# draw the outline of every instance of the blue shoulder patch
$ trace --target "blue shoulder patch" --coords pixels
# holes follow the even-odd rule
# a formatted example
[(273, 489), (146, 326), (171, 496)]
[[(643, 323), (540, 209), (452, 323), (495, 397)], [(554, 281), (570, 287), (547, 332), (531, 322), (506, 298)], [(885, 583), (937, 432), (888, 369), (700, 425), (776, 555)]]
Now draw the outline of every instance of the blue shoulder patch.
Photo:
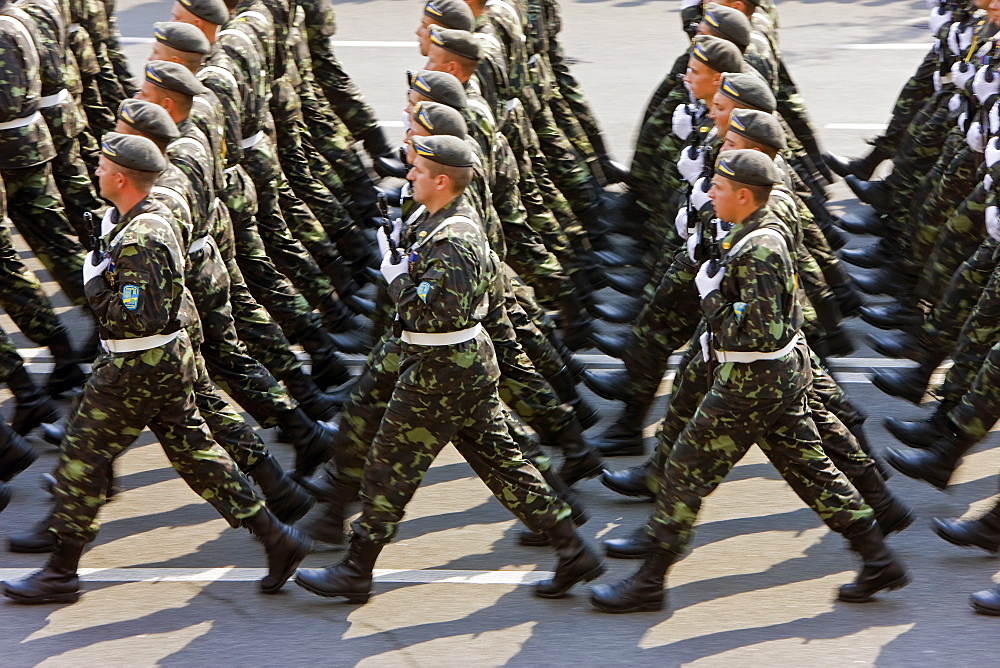
[(737, 322), (741, 322), (743, 315), (745, 309), (747, 305), (745, 302), (736, 302), (733, 306), (734, 314), (736, 318)]
[(417, 287), (417, 294), (422, 300), (426, 302), (430, 291), (432, 286), (429, 282), (423, 280)]
[(122, 302), (126, 309), (130, 310), (134, 310), (138, 307), (139, 301), (139, 288), (137, 285), (129, 284), (122, 285)]

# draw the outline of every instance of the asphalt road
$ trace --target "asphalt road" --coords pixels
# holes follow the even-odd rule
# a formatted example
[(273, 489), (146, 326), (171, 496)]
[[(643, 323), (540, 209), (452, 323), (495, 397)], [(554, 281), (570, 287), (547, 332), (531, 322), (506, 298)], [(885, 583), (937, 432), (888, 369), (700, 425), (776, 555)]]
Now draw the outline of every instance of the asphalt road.
[[(265, 563), (261, 548), (245, 531), (233, 531), (174, 475), (148, 431), (119, 462), (123, 494), (102, 512), (103, 531), (83, 559), (87, 592), (77, 605), (26, 607), (0, 603), (0, 665), (197, 665), (500, 665), (697, 665), (997, 664), (997, 620), (973, 615), (966, 597), (998, 580), (996, 559), (945, 544), (928, 529), (930, 517), (972, 514), (989, 505), (1000, 460), (993, 435), (967, 456), (947, 494), (896, 475), (890, 486), (912, 505), (920, 519), (891, 543), (912, 571), (913, 584), (862, 607), (834, 602), (835, 587), (851, 580), (856, 564), (843, 542), (806, 509), (757, 450), (753, 450), (704, 506), (692, 553), (669, 573), (669, 612), (609, 617), (590, 610), (584, 586), (564, 601), (535, 600), (527, 586), (556, 564), (550, 550), (518, 547), (516, 524), (450, 447), (441, 455), (410, 507), (398, 539), (381, 556), (375, 596), (363, 607), (322, 600), (290, 584), (276, 597), (259, 595), (254, 580)], [(779, 1), (782, 49), (827, 149), (854, 155), (888, 118), (892, 102), (928, 45), (923, 1)], [(644, 102), (683, 45), (675, 1), (564, 1), (563, 42), (617, 158), (627, 161)], [(337, 3), (341, 60), (394, 134), (403, 100), (402, 73), (423, 63), (412, 43), (421, 3), (374, 0)], [(850, 322), (859, 350), (833, 367), (852, 397), (870, 413), (869, 437), (878, 450), (895, 444), (880, 424), (884, 415), (915, 419), (928, 411), (887, 397), (867, 383), (868, 369), (886, 364), (862, 344), (868, 326)], [(592, 515), (583, 532), (590, 541), (625, 534), (645, 519), (650, 505), (621, 499), (592, 479), (577, 486)], [(15, 481), (16, 499), (0, 518), (0, 539), (39, 520), (48, 508), (37, 482), (55, 464), (55, 451), (35, 439), (43, 458)], [(135, 65), (147, 56), (151, 22), (168, 18), (169, 2), (119, 2), (121, 30)], [(0, 576), (41, 566), (44, 557), (0, 552)], [(88, 334), (80, 315), (58, 294), (54, 300), (80, 340)], [(637, 562), (610, 561), (606, 582), (632, 573)], [(858, 209), (842, 184), (832, 188), (838, 209)], [(340, 558), (336, 552), (310, 554), (306, 566), (321, 566)], [(29, 351), (32, 372), (46, 372), (45, 351)], [(596, 400), (607, 423), (619, 406)], [(610, 460), (613, 469), (640, 463), (639, 457)], [(618, 362), (596, 355), (586, 357), (596, 365), (613, 368)], [(292, 458), (289, 448), (275, 444), (275, 453), (286, 463)]]

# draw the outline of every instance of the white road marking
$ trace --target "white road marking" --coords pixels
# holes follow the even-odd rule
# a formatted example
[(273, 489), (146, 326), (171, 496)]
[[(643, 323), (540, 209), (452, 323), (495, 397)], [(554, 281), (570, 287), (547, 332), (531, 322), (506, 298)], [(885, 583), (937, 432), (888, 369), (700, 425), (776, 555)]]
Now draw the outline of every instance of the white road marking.
[(933, 42), (904, 42), (902, 43), (854, 43), (840, 44), (835, 46), (836, 49), (845, 50), (902, 50), (907, 51), (911, 50), (922, 51), (927, 51), (933, 46)]
[[(201, 583), (224, 582), (255, 582), (268, 574), (265, 568), (253, 568), (222, 567), (205, 569), (191, 568), (79, 568), (80, 580), (92, 582), (186, 582)], [(553, 576), (553, 571), (503, 571), (375, 569), (374, 574), (376, 582), (421, 584), (444, 583), (513, 585), (530, 585)], [(38, 570), (30, 568), (0, 568), (0, 580), (12, 580), (25, 577)]]
[(837, 130), (870, 130), (881, 131), (887, 129), (887, 124), (883, 123), (830, 123), (825, 125), (824, 124), (824, 129)]

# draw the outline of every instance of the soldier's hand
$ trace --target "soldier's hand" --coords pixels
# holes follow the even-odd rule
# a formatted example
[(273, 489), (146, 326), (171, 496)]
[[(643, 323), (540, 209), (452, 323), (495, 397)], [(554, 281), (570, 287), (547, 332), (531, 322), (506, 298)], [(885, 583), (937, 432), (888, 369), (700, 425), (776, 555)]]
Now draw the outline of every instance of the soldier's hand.
[(707, 193), (708, 188), (711, 184), (709, 180), (702, 176), (695, 182), (690, 196), (692, 204), (696, 211), (700, 211), (708, 205), (710, 205), (711, 201)]
[(714, 276), (709, 276), (709, 267), (711, 261), (703, 263), (695, 277), (695, 283), (700, 297), (704, 299), (707, 295), (716, 290), (718, 290), (725, 274), (725, 268), (721, 266)]
[(944, 25), (947, 23), (951, 22), (952, 14), (950, 11), (946, 11), (941, 7), (936, 6), (931, 10), (928, 23), (932, 36), (936, 38)]
[(999, 137), (993, 137), (987, 145), (984, 152), (984, 156), (987, 166), (991, 167), (1000, 161), (1000, 145), (998, 145)]
[(384, 253), (380, 268), (381, 273), (386, 279), (387, 283), (391, 284), (393, 280), (402, 275), (408, 273), (408, 269), (409, 259), (402, 249), (397, 249), (400, 255), (400, 261), (396, 264), (392, 264), (392, 253), (388, 251)]
[(970, 125), (966, 135), (966, 142), (970, 149), (978, 153), (983, 153), (985, 149), (985, 136), (983, 132), (983, 129), (979, 121), (973, 121)]
[(977, 70), (973, 79), (972, 88), (974, 94), (979, 101), (983, 106), (991, 96), (996, 95), (1000, 92), (1000, 75), (993, 71), (990, 65), (984, 65)]
[(997, 206), (993, 205), (986, 208), (985, 213), (985, 218), (986, 228), (989, 236), (996, 240), (1000, 241), (1000, 217)]
[(677, 106), (672, 115), (672, 123), (671, 128), (674, 135), (682, 140), (687, 140), (693, 129), (693, 122), (691, 113), (687, 104), (682, 103)]
[(700, 177), (704, 170), (704, 154), (698, 149), (694, 147), (682, 149), (677, 165), (678, 171), (685, 179), (689, 183), (693, 185)]
[(94, 251), (89, 251), (85, 259), (82, 270), (82, 274), (83, 284), (86, 285), (91, 280), (102, 274), (110, 265), (111, 260), (110, 257), (106, 257), (96, 265), (94, 265)]
[(688, 224), (688, 213), (687, 208), (683, 206), (679, 208), (674, 220), (676, 231), (681, 239), (687, 239), (689, 235)]
[(711, 353), (709, 343), (709, 339), (710, 333), (707, 331), (699, 336), (699, 341), (702, 353), (703, 361), (709, 362), (711, 358)]

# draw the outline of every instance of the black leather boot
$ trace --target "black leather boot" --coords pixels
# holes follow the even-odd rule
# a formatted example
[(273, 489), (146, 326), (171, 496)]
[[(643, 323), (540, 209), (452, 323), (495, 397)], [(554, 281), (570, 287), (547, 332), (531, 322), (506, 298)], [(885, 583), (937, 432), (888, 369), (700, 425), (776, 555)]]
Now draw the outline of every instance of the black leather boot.
[(902, 531), (911, 525), (914, 520), (911, 510), (886, 487), (884, 479), (874, 467), (865, 471), (862, 475), (851, 478), (851, 482), (865, 500), (873, 509), (877, 525), (883, 536)]
[(911, 298), (885, 304), (867, 305), (860, 308), (859, 313), (861, 319), (870, 324), (881, 329), (890, 330), (919, 327), (924, 323), (925, 317), (923, 311), (912, 302), (916, 301)]
[(619, 359), (624, 359), (629, 353), (629, 346), (633, 343), (635, 337), (631, 331), (627, 331), (618, 334), (608, 335), (597, 333), (591, 337), (592, 342), (599, 351), (611, 357)]
[(841, 259), (850, 264), (863, 268), (870, 269), (884, 266), (895, 260), (898, 254), (894, 244), (890, 244), (883, 239), (876, 243), (860, 249), (847, 249), (840, 252)]
[(663, 610), (666, 598), (664, 586), (667, 571), (679, 556), (660, 548), (653, 548), (646, 557), (643, 564), (636, 573), (626, 579), (610, 585), (597, 585), (592, 588), (590, 602), (598, 610), (608, 613), (625, 613)]
[(977, 547), (992, 553), (1000, 552), (1000, 500), (988, 512), (979, 518), (967, 520), (956, 520), (933, 518), (932, 526), (936, 534), (950, 543), (964, 547)]
[(28, 467), (37, 459), (37, 455), (27, 443), (5, 423), (0, 422), (0, 482), (8, 482)]
[(644, 454), (642, 427), (642, 422), (648, 407), (637, 402), (633, 399), (628, 399), (618, 419), (598, 437), (592, 441), (602, 457), (619, 456), (635, 456)]
[[(906, 298), (912, 289), (915, 279), (906, 276), (894, 269), (890, 265), (865, 274), (856, 276), (854, 282), (858, 289), (869, 295), (886, 295), (899, 298)], [(864, 320), (866, 309), (872, 308), (867, 305), (859, 310), (859, 314)], [(872, 315), (873, 321), (874, 325), (874, 315)]]
[(862, 180), (848, 173), (844, 180), (860, 201), (870, 205), (878, 211), (888, 211), (891, 206), (892, 200), (892, 192), (886, 185), (884, 181), (872, 181)]
[(13, 495), (10, 486), (4, 483), (0, 483), (0, 512), (2, 512), (7, 506), (11, 500)]
[(926, 391), (932, 376), (938, 365), (936, 360), (932, 360), (911, 368), (893, 369), (876, 369), (870, 378), (873, 385), (880, 390), (887, 394), (907, 401), (911, 403), (919, 405)]
[(351, 379), (352, 375), (343, 361), (337, 354), (329, 335), (323, 330), (317, 327), (308, 338), (301, 338), (299, 342), (312, 360), (312, 367), (311, 376), (316, 386), (321, 390), (340, 385)]
[(546, 532), (552, 545), (554, 546), (559, 559), (553, 578), (535, 584), (534, 595), (543, 598), (559, 598), (565, 596), (574, 585), (582, 581), (591, 581), (605, 572), (606, 568), (601, 560), (580, 537), (572, 520), (567, 518), (559, 522)]
[(56, 542), (55, 534), (49, 531), (50, 521), (48, 514), (29, 529), (8, 535), (8, 551), (16, 553), (48, 553), (54, 550)]
[(585, 371), (582, 380), (589, 389), (601, 398), (616, 401), (626, 401), (629, 395), (628, 370), (614, 370), (612, 371)]
[(285, 438), (292, 443), (296, 451), (295, 477), (300, 480), (312, 474), (316, 468), (332, 458), (335, 429), (331, 424), (310, 419), (300, 407), (279, 415), (279, 426)]
[(636, 498), (644, 498), (650, 500), (655, 499), (655, 492), (649, 488), (648, 479), (648, 461), (640, 465), (616, 471), (605, 470), (601, 477), (602, 484), (609, 489), (621, 495)]
[(848, 233), (859, 235), (869, 235), (882, 237), (888, 234), (889, 230), (884, 220), (883, 215), (876, 211), (869, 210), (859, 215), (855, 214), (846, 214), (839, 219), (839, 227)]
[(72, 541), (58, 540), (46, 566), (42, 569), (20, 580), (3, 582), (4, 595), (17, 603), (28, 604), (59, 603), (69, 604), (77, 602), (80, 595), (80, 587), (77, 572), (80, 559), (85, 546), (84, 541)]
[(306, 482), (306, 486), (320, 502), (319, 511), (304, 529), (308, 535), (317, 541), (334, 546), (343, 546), (345, 534), (344, 524), (348, 505), (358, 498), (358, 489), (340, 479), (331, 467), (325, 467), (319, 476)]
[(604, 541), (606, 555), (611, 558), (626, 559), (644, 559), (650, 554), (653, 548), (653, 541), (646, 532), (644, 527), (640, 526), (625, 538), (611, 539)]
[(870, 601), (875, 594), (881, 591), (899, 589), (909, 584), (909, 578), (904, 568), (886, 544), (878, 526), (873, 523), (863, 531), (849, 538), (851, 548), (861, 556), (863, 563), (861, 570), (853, 583), (841, 586), (839, 590), (838, 599), (845, 602), (861, 603)]
[(584, 437), (582, 427), (574, 415), (565, 428), (555, 435), (555, 441), (545, 445), (552, 445), (561, 449), (564, 454), (564, 462), (558, 473), (559, 477), (570, 487), (580, 480), (596, 477), (603, 472), (603, 462), (596, 450)]
[(244, 524), (263, 544), (267, 553), (268, 574), (260, 580), (260, 588), (263, 593), (272, 594), (279, 591), (301, 562), (310, 551), (311, 545), (307, 537), (299, 531), (280, 522), (265, 506), (253, 516), (244, 520)]
[(568, 403), (573, 409), (582, 429), (586, 430), (596, 425), (600, 420), (600, 415), (579, 393), (573, 375), (567, 367), (563, 367), (559, 372), (546, 377), (559, 399), (564, 403)]
[(45, 392), (52, 397), (56, 397), (69, 390), (82, 385), (86, 380), (86, 376), (80, 368), (77, 362), (77, 356), (73, 349), (67, 334), (64, 329), (57, 334), (44, 341), (39, 341), (42, 345), (49, 348), (54, 358), (54, 367), (46, 383)]
[(303, 372), (301, 368), (297, 368), (282, 379), (289, 395), (296, 401), (309, 418), (318, 421), (330, 421), (338, 414), (343, 405), (343, 401), (333, 394), (324, 392), (319, 389), (311, 376)]
[(26, 369), (21, 365), (7, 378), (7, 384), (15, 398), (15, 409), (11, 422), (11, 426), (16, 433), (24, 436), (43, 423), (54, 423), (60, 418), (56, 405), (50, 400), (49, 396), (35, 385)]
[(828, 354), (832, 356), (846, 356), (854, 352), (855, 348), (849, 336), (839, 325), (843, 317), (840, 311), (839, 305), (835, 298), (831, 297), (813, 302), (818, 321), (823, 330), (824, 335), (823, 339), (826, 345)]
[(946, 488), (959, 461), (964, 454), (975, 442), (971, 439), (960, 436), (949, 430), (945, 437), (930, 448), (919, 450), (904, 450), (888, 449), (886, 459), (888, 464), (908, 477), (925, 481), (942, 490)]
[(348, 354), (367, 354), (371, 350), (375, 343), (373, 337), (361, 327), (352, 321), (351, 327), (340, 331), (329, 331), (330, 339), (336, 349), (340, 352)]
[(295, 575), (295, 583), (304, 589), (320, 596), (329, 597), (344, 597), (351, 603), (365, 603), (369, 600), (372, 590), (373, 567), (384, 545), (364, 538), (355, 532), (351, 539), (349, 550), (340, 563), (320, 569), (300, 569)]
[(894, 331), (890, 332), (870, 334), (867, 338), (869, 345), (878, 353), (885, 356), (898, 359), (908, 359), (918, 362), (928, 362), (937, 355), (924, 341), (920, 336), (906, 331)]
[(832, 171), (842, 177), (850, 175), (863, 180), (869, 180), (877, 167), (884, 161), (892, 156), (879, 144), (875, 143), (867, 154), (851, 159), (847, 159), (831, 153), (824, 154), (825, 163)]
[(977, 613), (995, 616), (1000, 616), (1000, 584), (991, 588), (974, 593), (970, 597), (970, 604)]
[(613, 274), (608, 274), (607, 279), (608, 285), (617, 292), (630, 297), (637, 297), (643, 294), (645, 287), (650, 278), (644, 273), (631, 273), (625, 276)]
[[(588, 307), (589, 312), (595, 317), (606, 322), (618, 324), (631, 323), (638, 317), (647, 301), (641, 298), (616, 298), (612, 304), (594, 304)], [(597, 342), (597, 337), (604, 335), (594, 334), (591, 339), (595, 346), (604, 352), (604, 348)], [(616, 357), (620, 356), (605, 352)]]
[(594, 325), (592, 317), (585, 308), (578, 295), (574, 292), (563, 296), (559, 300), (560, 313), (562, 320), (562, 341), (567, 348), (572, 351), (590, 347), (590, 338), (594, 332)]
[(248, 473), (258, 484), (267, 502), (268, 507), (281, 522), (288, 524), (292, 524), (306, 514), (313, 506), (315, 499), (301, 486), (283, 471), (280, 465), (272, 456), (268, 457), (256, 465)]
[(955, 402), (941, 401), (936, 408), (933, 415), (929, 419), (918, 421), (904, 421), (891, 417), (886, 417), (883, 424), (892, 435), (908, 446), (915, 448), (930, 448), (951, 436), (950, 428), (946, 421), (946, 416), (953, 406)]

